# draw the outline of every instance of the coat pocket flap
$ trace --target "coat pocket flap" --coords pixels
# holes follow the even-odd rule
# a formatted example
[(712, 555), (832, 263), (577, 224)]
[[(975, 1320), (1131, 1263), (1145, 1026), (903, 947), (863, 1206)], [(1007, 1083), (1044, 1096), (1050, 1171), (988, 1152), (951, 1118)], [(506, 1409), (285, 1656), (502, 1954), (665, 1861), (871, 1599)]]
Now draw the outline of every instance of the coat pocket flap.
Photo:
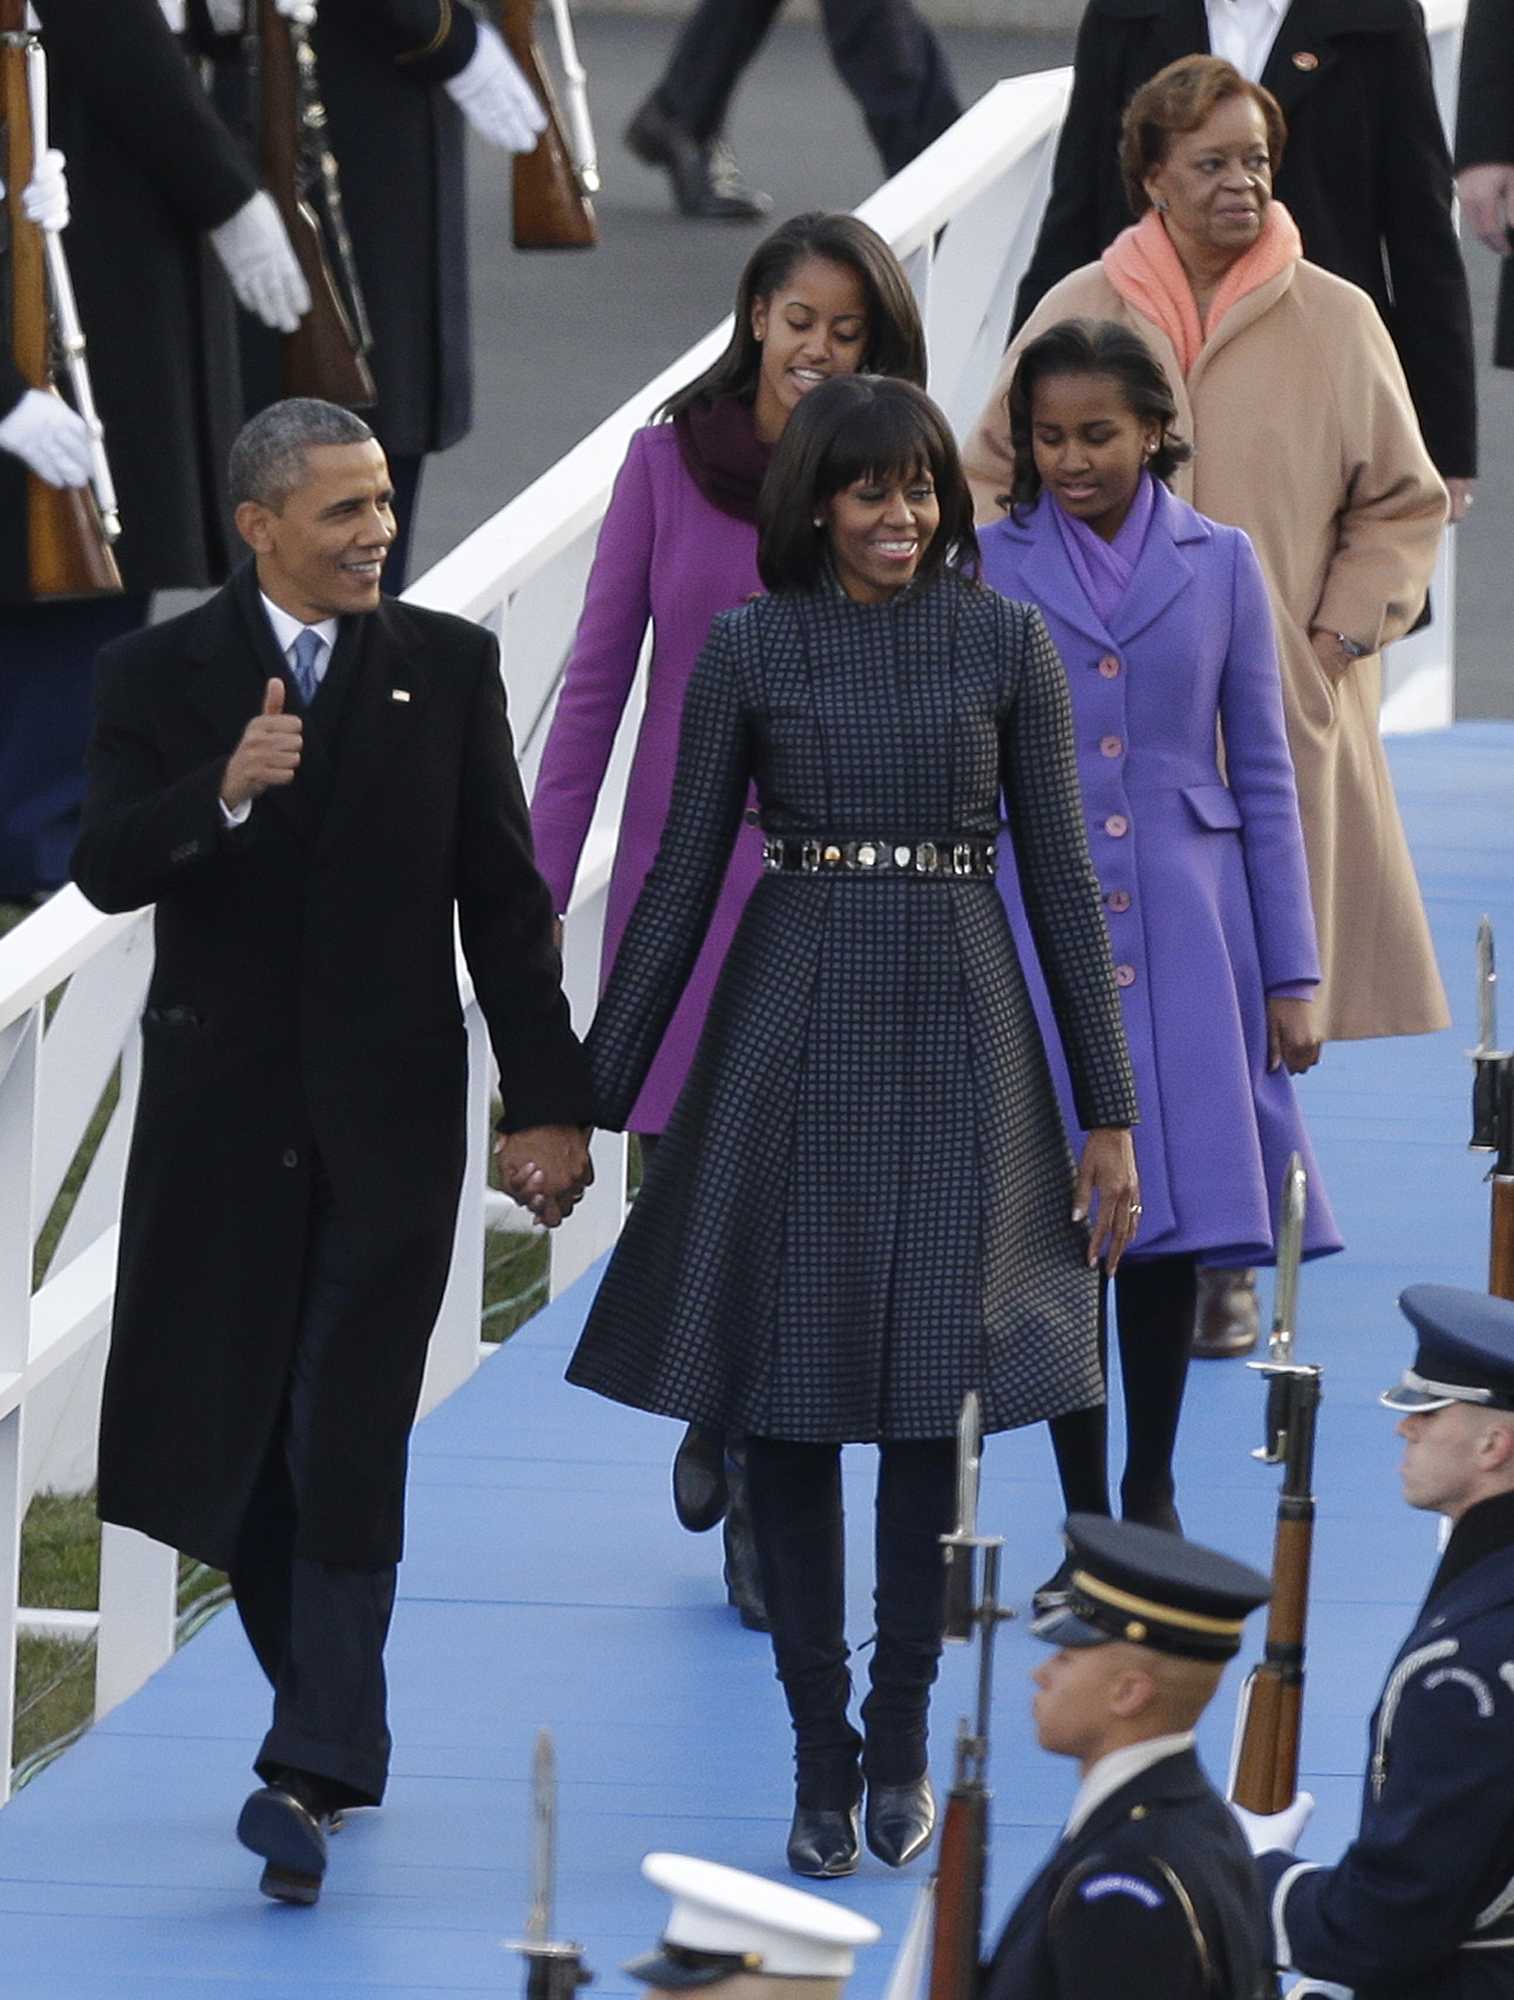
[(1226, 786), (1219, 784), (1183, 787), (1183, 795), (1199, 824), (1212, 830), (1239, 830), (1243, 824), (1242, 813), (1232, 791)]

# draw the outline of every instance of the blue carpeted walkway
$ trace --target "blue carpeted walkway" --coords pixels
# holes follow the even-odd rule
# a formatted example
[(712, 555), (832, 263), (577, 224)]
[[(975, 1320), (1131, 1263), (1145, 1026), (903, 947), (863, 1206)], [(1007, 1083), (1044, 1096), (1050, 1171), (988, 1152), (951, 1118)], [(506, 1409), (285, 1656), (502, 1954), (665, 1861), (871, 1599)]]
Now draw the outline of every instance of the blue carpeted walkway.
[[(787, 1733), (764, 1639), (742, 1632), (720, 1599), (717, 1538), (682, 1535), (666, 1500), (674, 1426), (623, 1412), (563, 1386), (562, 1369), (588, 1294), (583, 1286), (537, 1320), (417, 1434), (409, 1551), (390, 1655), (397, 1766), (383, 1813), (357, 1815), (335, 1842), (327, 1892), (315, 1913), (265, 1904), (231, 1831), (266, 1704), (233, 1616), (222, 1616), (155, 1680), (0, 1814), (0, 1995), (5, 2000), (187, 2000), (194, 1995), (419, 1997), (518, 1993), (521, 1963), (504, 1949), (525, 1915), (528, 1757), (539, 1724), (555, 1730), (562, 1774), (560, 1926), (586, 1941), (602, 1994), (633, 1991), (618, 1964), (657, 1935), (662, 1910), (636, 1869), (645, 1850), (670, 1846), (778, 1875), (789, 1806)], [(1458, 1017), (1451, 1033), (1406, 1043), (1332, 1048), (1306, 1099), (1349, 1253), (1305, 1273), (1301, 1340), (1327, 1371), (1305, 1764), (1320, 1805), (1311, 1851), (1328, 1856), (1349, 1832), (1363, 1751), (1363, 1718), (1431, 1566), (1435, 1526), (1398, 1502), (1391, 1421), (1374, 1396), (1406, 1358), (1394, 1292), (1412, 1278), (1485, 1283), (1486, 1198), (1465, 1142), (1473, 928), (1490, 910), (1514, 966), (1514, 727), (1488, 724), (1394, 742), (1391, 755)], [(1263, 1563), (1268, 1557), (1275, 1478), (1246, 1457), (1261, 1428), (1259, 1380), (1235, 1363), (1197, 1367), (1181, 1451), (1181, 1497), (1190, 1529)], [(1074, 1788), (1074, 1772), (1034, 1751), (1026, 1724), (1026, 1675), (1039, 1649), (1012, 1625), (1000, 1652), (992, 1909), (999, 1912), (1048, 1844)], [(1057, 1504), (1044, 1437), (1035, 1432), (994, 1442), (985, 1477), (985, 1524), (1008, 1535), (1008, 1592), (1020, 1601), (1053, 1563)], [(864, 2000), (880, 1993), (922, 1866), (895, 1877), (869, 1859), (855, 1879), (825, 1892), (878, 1918), (888, 1941), (864, 1957), (852, 1992)], [(852, 1454), (854, 1633), (867, 1633), (869, 1454)], [(952, 1655), (937, 1702), (937, 1773), (948, 1774), (953, 1720), (968, 1698), (967, 1655)], [(1204, 1737), (1212, 1770), (1224, 1772), (1230, 1708), (1218, 1706)]]

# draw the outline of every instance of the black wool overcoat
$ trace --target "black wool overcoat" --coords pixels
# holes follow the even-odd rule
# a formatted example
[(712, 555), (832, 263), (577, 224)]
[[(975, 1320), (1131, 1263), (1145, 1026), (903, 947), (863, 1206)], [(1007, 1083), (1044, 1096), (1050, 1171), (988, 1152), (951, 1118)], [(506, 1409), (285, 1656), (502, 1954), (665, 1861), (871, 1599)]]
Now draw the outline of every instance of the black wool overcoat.
[[(1086, 1232), (1070, 1220), (1073, 1168), (1039, 1032), (994, 880), (767, 873), (750, 896), (722, 970), (693, 1065), (588, 1318), (569, 1379), (631, 1405), (761, 1435), (825, 1442), (952, 1436), (966, 1390), (981, 1391), (984, 1427), (1000, 1430), (1101, 1400)], [(752, 782), (769, 833), (893, 846), (996, 837), (1001, 792), (1085, 1127), (1133, 1123), (1136, 1106), (1117, 989), (1085, 829), (1065, 677), (1040, 612), (948, 575), (889, 604), (857, 605), (837, 591), (785, 592), (718, 616), (687, 691), (671, 807), (657, 858), (629, 922), (588, 1040), (598, 1124), (623, 1126), (698, 953)]]
[[(1506, 0), (1468, 0), (1462, 47), (1455, 148), (1456, 170), (1477, 165), (1514, 162), (1514, 13)], [(1493, 358), (1496, 366), (1514, 369), (1514, 257), (1502, 262)]]
[(306, 728), (306, 749), (295, 784), (262, 794), (242, 828), (225, 828), (218, 798), (225, 762), (281, 661), (249, 566), (202, 608), (108, 646), (100, 657), (96, 723), (75, 879), (97, 906), (115, 912), (155, 901), (156, 962), (143, 1021), (143, 1073), (124, 1196), (118, 1288), (100, 1438), (100, 1512), (224, 1567), (280, 1409), (297, 1320), (313, 1154), (322, 1160), (347, 1227), (362, 1231), (368, 1262), (331, 1342), (320, 1383), (299, 1554), (360, 1566), (396, 1559), (401, 1549), (406, 1450), (427, 1344), (447, 1274), (464, 1159), (466, 1051), (455, 973), (453, 912), (497, 1055), (507, 1125), (589, 1121), (587, 1074), (560, 990), (549, 894), (535, 871), (492, 635), (459, 619), (386, 601), (374, 615), (346, 620)]
[(1278, 1991), (1262, 1890), (1244, 1838), (1227, 1805), (1210, 1786), (1191, 1748), (1161, 1759), (1097, 1805), (1084, 1823), (1060, 1843), (1010, 1915), (982, 1977), (979, 2000), (1202, 2000), (1272, 2000)]
[[(216, 116), (153, 0), (37, 0), (48, 63), (51, 138), (66, 156), (72, 216), (64, 237), (123, 523), (117, 554), (126, 589), (139, 592), (219, 583), (229, 571), (230, 530), (221, 490), (225, 460), (242, 412), (232, 293), (204, 234), (233, 215), (256, 192), (256, 181), (232, 135)], [(0, 453), (0, 601), (16, 601), (24, 592), (24, 477), (19, 461)]]
[[(1415, 0), (1292, 0), (1260, 80), (1279, 99), (1289, 136), (1274, 190), (1299, 224), (1306, 258), (1367, 291), (1382, 313), (1402, 362), (1428, 449), (1443, 477), (1471, 477), (1476, 471), (1475, 367), (1469, 294), (1453, 217), (1451, 160), (1435, 99), (1422, 9)], [(1059, 145), (1041, 234), (1017, 296), (1013, 332), (1059, 279), (1090, 263), (1133, 221), (1117, 165), (1121, 116), (1135, 90), (1174, 59), (1210, 50), (1204, 0), (1090, 0), (1079, 30), (1072, 97)]]

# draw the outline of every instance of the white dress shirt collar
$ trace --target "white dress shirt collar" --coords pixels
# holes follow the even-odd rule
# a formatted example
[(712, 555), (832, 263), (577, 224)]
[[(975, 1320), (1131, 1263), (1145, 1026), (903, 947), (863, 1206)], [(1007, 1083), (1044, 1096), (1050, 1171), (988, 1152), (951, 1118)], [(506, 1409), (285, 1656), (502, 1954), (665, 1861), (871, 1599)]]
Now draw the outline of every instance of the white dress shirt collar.
[(1159, 1762), (1194, 1746), (1196, 1736), (1192, 1730), (1145, 1740), (1114, 1751), (1097, 1761), (1083, 1778), (1063, 1831), (1063, 1840), (1074, 1835), (1101, 1804), (1133, 1779)]
[(292, 665), (292, 650), (296, 639), (304, 630), (312, 630), (325, 641), (327, 652), (321, 658), (322, 668), (328, 665), (338, 636), (338, 619), (333, 617), (308, 625), (280, 607), (260, 591), (260, 599), (280, 652)]
[(1212, 54), (1230, 61), (1251, 81), (1259, 82), (1291, 0), (1205, 0)]

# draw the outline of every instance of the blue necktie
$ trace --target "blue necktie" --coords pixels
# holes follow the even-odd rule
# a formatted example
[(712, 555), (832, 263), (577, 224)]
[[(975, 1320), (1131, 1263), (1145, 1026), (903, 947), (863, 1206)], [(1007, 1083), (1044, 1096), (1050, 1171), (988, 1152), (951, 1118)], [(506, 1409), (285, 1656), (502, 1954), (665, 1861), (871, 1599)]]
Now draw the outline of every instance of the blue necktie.
[(318, 664), (326, 643), (323, 637), (311, 628), (306, 628), (297, 635), (293, 645), (294, 659), (293, 671), (303, 703), (308, 707), (312, 702), (320, 683)]

